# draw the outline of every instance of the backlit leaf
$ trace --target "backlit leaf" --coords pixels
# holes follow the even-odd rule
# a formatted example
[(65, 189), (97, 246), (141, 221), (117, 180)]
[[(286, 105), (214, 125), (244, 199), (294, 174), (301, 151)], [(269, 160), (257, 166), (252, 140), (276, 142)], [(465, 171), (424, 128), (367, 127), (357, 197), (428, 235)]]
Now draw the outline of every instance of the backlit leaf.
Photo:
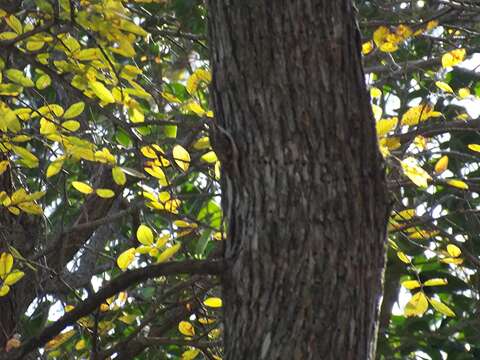
[(186, 336), (194, 336), (195, 334), (195, 330), (193, 326), (190, 322), (186, 321), (181, 321), (178, 325), (178, 329), (180, 333)]
[(409, 290), (421, 287), (421, 283), (419, 281), (415, 280), (407, 280), (402, 282), (401, 285), (407, 289), (409, 289)]
[(437, 300), (430, 298), (428, 298), (428, 300), (432, 306), (436, 310), (441, 313), (449, 317), (454, 317), (456, 316), (454, 312), (448, 306)]
[(131, 248), (121, 253), (117, 259), (117, 264), (122, 271), (125, 271), (135, 258), (136, 249), (135, 248)]
[(413, 295), (410, 300), (405, 307), (404, 312), (405, 316), (409, 317), (410, 316), (420, 316), (424, 314), (428, 308), (428, 302), (427, 298), (424, 293), (421, 291)]
[(72, 104), (67, 110), (66, 110), (63, 116), (66, 119), (71, 119), (76, 117), (80, 115), (83, 111), (85, 107), (85, 103), (83, 101)]
[(11, 254), (3, 252), (0, 256), (0, 279), (4, 279), (6, 275), (10, 272), (13, 266), (13, 257)]
[(126, 184), (127, 178), (121, 167), (116, 166), (112, 168), (112, 176), (115, 183), (121, 186)]
[(454, 187), (464, 190), (468, 190), (469, 186), (464, 181), (453, 179), (449, 179), (451, 180), (447, 180), (446, 183), (451, 186)]
[(466, 50), (464, 49), (457, 49), (452, 51), (451, 51), (443, 55), (441, 60), (443, 68), (451, 67), (455, 66), (463, 61), (466, 55)]
[(442, 286), (447, 284), (448, 283), (447, 279), (437, 278), (433, 278), (435, 279), (430, 279), (424, 282), (424, 286)]
[(176, 163), (182, 170), (187, 171), (189, 167), (190, 163), (190, 155), (187, 150), (180, 145), (176, 145), (173, 147), (172, 154), (174, 159)]
[(90, 89), (96, 94), (99, 99), (106, 103), (113, 103), (116, 101), (115, 100), (111, 92), (107, 89), (103, 83), (96, 81), (90, 81), (89, 84)]
[(72, 184), (73, 187), (78, 191), (84, 194), (90, 194), (94, 192), (94, 189), (89, 185), (83, 182), (77, 181), (73, 181)]
[(412, 157), (408, 157), (400, 162), (404, 173), (413, 183), (422, 188), (428, 188), (428, 180), (431, 180), (431, 176), (424, 170), (419, 166), (416, 159)]
[(143, 224), (142, 224), (138, 227), (136, 235), (139, 242), (145, 245), (152, 245), (154, 240), (154, 236), (152, 230), (147, 226)]
[(16, 269), (7, 274), (7, 275), (3, 281), (3, 283), (10, 286), (13, 285), (23, 278), (25, 274), (24, 272)]
[(444, 91), (449, 93), (453, 93), (454, 92), (452, 88), (447, 83), (440, 81), (438, 81), (435, 83), (437, 87)]
[(448, 254), (452, 257), (459, 257), (461, 254), (461, 249), (457, 246), (453, 244), (448, 244), (447, 246), (447, 250)]
[(181, 246), (181, 245), (182, 244), (178, 243), (168, 248), (161, 253), (157, 258), (157, 263), (160, 263), (165, 262), (168, 260), (177, 253)]
[(203, 301), (203, 304), (208, 307), (215, 308), (219, 308), (223, 306), (222, 300), (220, 298), (216, 297), (209, 297)]
[(448, 160), (449, 162), (448, 156), (442, 156), (437, 162), (435, 165), (435, 169), (434, 167), (436, 173), (439, 174), (443, 173), (447, 168), (448, 166)]
[(113, 190), (105, 188), (100, 188), (95, 190), (96, 195), (102, 198), (111, 198), (115, 196), (115, 192)]

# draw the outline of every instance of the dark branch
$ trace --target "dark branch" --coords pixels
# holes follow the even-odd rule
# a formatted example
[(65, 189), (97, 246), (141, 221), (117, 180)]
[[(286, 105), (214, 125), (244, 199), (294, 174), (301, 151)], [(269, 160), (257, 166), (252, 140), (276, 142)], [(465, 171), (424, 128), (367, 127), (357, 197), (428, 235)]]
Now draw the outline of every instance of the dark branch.
[(90, 314), (102, 303), (108, 298), (126, 289), (131, 286), (146, 280), (160, 276), (183, 274), (192, 274), (219, 275), (224, 267), (221, 261), (189, 261), (180, 262), (172, 262), (153, 265), (143, 268), (127, 272), (119, 276), (110, 282), (95, 294), (89, 297), (83, 302), (58, 320), (44, 329), (40, 334), (28, 340), (19, 348), (9, 354), (7, 358), (0, 356), (0, 360), (19, 360), (32, 351), (43, 346), (57, 335), (68, 326), (72, 325), (81, 318)]

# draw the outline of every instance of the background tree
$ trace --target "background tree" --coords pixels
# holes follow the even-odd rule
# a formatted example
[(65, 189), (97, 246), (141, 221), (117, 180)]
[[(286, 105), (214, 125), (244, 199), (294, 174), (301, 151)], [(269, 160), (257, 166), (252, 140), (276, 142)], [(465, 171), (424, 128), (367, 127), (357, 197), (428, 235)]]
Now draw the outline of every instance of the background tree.
[[(367, 196), (367, 186), (346, 188), (333, 182), (327, 187), (305, 163), (320, 169), (343, 165), (358, 171), (347, 179), (356, 185), (375, 160), (376, 148), (356, 141), (372, 141), (359, 67), (354, 65), (356, 40), (348, 36), (340, 44), (334, 36), (354, 35), (351, 10), (346, 1), (330, 2), (323, 8), (303, 8), (277, 2), (267, 9), (255, 2), (225, 10), (218, 1), (210, 1), (213, 44), (206, 42), (206, 7), (196, 0), (28, 0), (0, 2), (0, 49), (0, 359), (34, 358), (215, 359), (223, 357), (223, 333), (228, 348), (246, 346), (240, 334), (251, 340), (252, 354), (267, 348), (271, 357), (279, 350), (279, 333), (268, 334), (269, 328), (285, 329), (286, 320), (300, 321), (305, 317), (291, 309), (311, 305), (300, 300), (324, 301), (323, 297), (297, 296), (283, 314), (285, 300), (279, 295), (277, 304), (256, 296), (257, 292), (279, 294), (275, 289), (248, 288), (253, 276), (228, 284), (223, 297), (218, 286), (226, 227), (222, 227), (219, 181), (233, 181), (224, 189), (263, 189), (271, 196), (255, 206), (256, 218), (246, 213), (252, 191), (223, 192), (228, 205), (242, 201), (232, 214), (236, 224), (227, 228), (234, 235), (226, 250), (238, 264), (256, 265), (264, 279), (271, 281), (274, 266), (296, 290), (316, 276), (315, 266), (301, 266), (314, 251), (325, 254), (322, 264), (381, 264), (382, 259), (366, 246), (360, 247), (361, 230), (353, 232), (351, 224), (361, 223), (368, 213), (343, 218), (352, 241), (339, 256), (332, 256), (345, 238), (317, 250), (303, 231), (332, 229), (344, 207), (351, 211), (362, 204), (354, 199)], [(393, 210), (388, 227), (389, 249), (377, 355), (381, 359), (478, 359), (478, 180), (479, 121), (475, 106), (479, 93), (477, 65), (479, 8), (475, 1), (386, 1), (357, 1), (365, 77), (369, 89), (380, 149), (387, 166), (387, 181)], [(346, 148), (328, 147), (314, 151), (318, 140), (307, 121), (321, 118), (335, 103), (339, 113), (324, 134), (364, 134), (344, 137)], [(209, 105), (209, 47), (213, 47), (215, 74), (216, 120)], [(222, 174), (208, 137), (216, 123), (225, 128), (237, 146), (236, 152), (218, 127), (215, 146), (223, 160)], [(352, 161), (324, 163), (320, 159), (338, 159), (354, 150), (365, 149), (364, 165), (357, 169)], [(349, 297), (354, 291), (379, 291), (374, 281), (343, 287), (341, 293)], [(247, 259), (257, 238), (239, 235), (242, 229), (258, 235), (261, 263)], [(312, 288), (320, 293), (353, 269), (349, 267)], [(307, 338), (289, 336), (282, 346), (301, 349)], [(363, 110), (345, 127), (353, 103)], [(328, 305), (312, 315), (319, 318), (336, 313)], [(229, 326), (236, 312), (248, 321)], [(360, 313), (363, 305), (353, 302), (347, 311)], [(313, 199), (329, 199), (329, 212)], [(250, 218), (253, 226), (241, 227), (242, 215)], [(231, 301), (243, 285), (248, 294)], [(276, 245), (277, 234), (293, 240)], [(221, 315), (222, 297), (226, 302), (224, 327)], [(324, 135), (326, 143), (337, 144), (335, 136)], [(325, 323), (346, 326), (348, 322), (335, 319)], [(248, 329), (255, 328), (264, 335), (253, 338)], [(352, 338), (352, 343), (367, 344), (366, 338)], [(341, 75), (332, 71), (351, 63)], [(336, 15), (330, 24), (321, 13)], [(334, 75), (345, 77), (328, 86)], [(224, 63), (224, 54), (237, 61)], [(307, 335), (314, 339), (320, 326)], [(219, 31), (235, 23), (234, 30)], [(304, 0), (303, 5), (324, 3)], [(319, 66), (329, 59), (332, 67)], [(293, 65), (311, 59), (303, 67)], [(280, 207), (292, 198), (290, 207)]]

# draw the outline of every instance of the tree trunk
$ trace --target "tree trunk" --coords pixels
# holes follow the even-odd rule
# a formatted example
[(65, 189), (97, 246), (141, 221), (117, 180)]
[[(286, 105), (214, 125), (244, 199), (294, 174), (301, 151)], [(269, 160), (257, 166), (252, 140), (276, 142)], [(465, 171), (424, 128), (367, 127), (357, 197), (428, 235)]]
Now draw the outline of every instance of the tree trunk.
[(210, 41), (212, 45), (213, 97), (217, 125), (213, 135), (214, 146), (222, 162), (222, 190), (225, 201), (223, 205), (229, 224), (225, 255), (228, 268), (223, 279), (225, 323), (225, 359), (373, 359), (385, 256), (385, 239), (388, 208), (382, 161), (378, 151), (374, 123), (364, 82), (355, 12), (350, 0), (208, 0), (210, 21)]

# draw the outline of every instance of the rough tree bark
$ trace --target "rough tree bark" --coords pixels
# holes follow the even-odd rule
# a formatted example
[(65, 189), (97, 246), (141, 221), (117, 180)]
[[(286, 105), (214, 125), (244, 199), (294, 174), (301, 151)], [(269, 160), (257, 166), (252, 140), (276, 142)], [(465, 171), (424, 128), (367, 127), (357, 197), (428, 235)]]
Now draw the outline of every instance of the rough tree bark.
[(229, 218), (228, 238), (225, 251), (228, 268), (223, 278), (226, 359), (373, 359), (385, 256), (385, 239), (388, 208), (382, 160), (377, 149), (376, 135), (361, 63), (359, 38), (355, 20), (355, 10), (350, 0), (208, 0), (212, 51), (214, 108), (218, 125), (214, 131), (214, 146), (222, 161), (224, 210)]

